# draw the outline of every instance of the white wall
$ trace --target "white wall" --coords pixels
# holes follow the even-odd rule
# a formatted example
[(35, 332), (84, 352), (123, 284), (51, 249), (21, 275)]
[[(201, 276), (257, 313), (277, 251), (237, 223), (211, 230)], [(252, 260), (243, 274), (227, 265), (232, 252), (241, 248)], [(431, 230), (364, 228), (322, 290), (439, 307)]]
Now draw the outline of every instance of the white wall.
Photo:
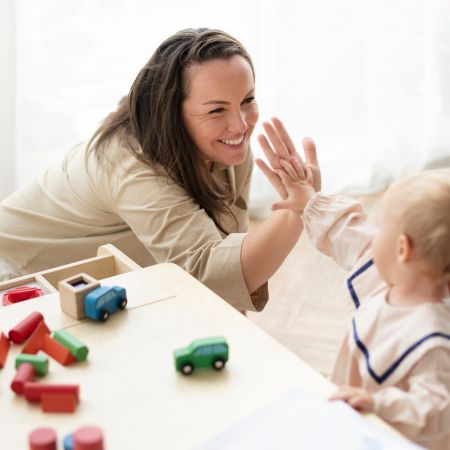
[(14, 190), (16, 182), (15, 169), (16, 154), (15, 149), (15, 71), (16, 64), (15, 59), (15, 37), (14, 0), (0, 0), (0, 112), (0, 162), (1, 168), (0, 175), (0, 200)]

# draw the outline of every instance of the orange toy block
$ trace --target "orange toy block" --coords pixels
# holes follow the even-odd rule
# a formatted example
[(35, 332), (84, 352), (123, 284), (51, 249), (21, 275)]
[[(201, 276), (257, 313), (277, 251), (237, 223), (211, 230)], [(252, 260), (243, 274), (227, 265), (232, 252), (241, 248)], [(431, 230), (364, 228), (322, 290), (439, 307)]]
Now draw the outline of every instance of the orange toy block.
[(43, 393), (41, 397), (41, 403), (42, 411), (47, 412), (63, 412), (70, 413), (74, 412), (76, 408), (77, 402), (75, 395), (68, 393)]
[(42, 320), (26, 342), (21, 352), (22, 353), (35, 354), (41, 349), (43, 341), (45, 335), (49, 335), (50, 331), (46, 324), (44, 320)]
[(41, 350), (48, 354), (51, 357), (63, 365), (67, 365), (77, 361), (77, 360), (68, 349), (47, 334), (43, 337)]
[(7, 336), (2, 332), (1, 331), (0, 338), (0, 368), (3, 368), (6, 360), (10, 345), (10, 342)]

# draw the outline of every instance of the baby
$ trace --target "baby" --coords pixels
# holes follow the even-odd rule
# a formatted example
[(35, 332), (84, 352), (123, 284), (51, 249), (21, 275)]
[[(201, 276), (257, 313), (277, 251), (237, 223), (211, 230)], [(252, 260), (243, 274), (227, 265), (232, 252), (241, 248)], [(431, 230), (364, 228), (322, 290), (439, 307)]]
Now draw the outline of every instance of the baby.
[[(280, 182), (285, 188), (285, 199), (272, 205), (272, 209), (288, 209), (301, 215), (306, 231), (313, 245), (351, 273), (347, 281), (349, 294), (356, 310), (338, 356), (331, 379), (341, 387), (331, 398), (345, 401), (355, 409), (374, 412), (402, 433), (419, 444), (431, 449), (450, 450), (450, 301), (448, 287), (450, 279), (450, 169), (427, 171), (411, 176), (392, 185), (382, 199), (378, 231), (366, 222), (366, 215), (360, 203), (349, 198), (315, 192), (310, 183), (311, 177), (309, 168), (296, 156), (280, 162), (283, 169), (276, 171), (277, 182), (273, 173), (267, 178), (280, 190)], [(256, 162), (267, 176), (267, 166), (260, 160)]]

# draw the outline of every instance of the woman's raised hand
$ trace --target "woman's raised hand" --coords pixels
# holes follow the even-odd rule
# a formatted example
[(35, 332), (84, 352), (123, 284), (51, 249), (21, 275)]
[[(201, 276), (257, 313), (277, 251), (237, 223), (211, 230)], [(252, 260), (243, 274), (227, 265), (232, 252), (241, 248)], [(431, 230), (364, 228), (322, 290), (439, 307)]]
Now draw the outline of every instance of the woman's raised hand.
[(284, 185), (276, 171), (284, 168), (280, 160), (291, 161), (293, 159), (297, 161), (296, 168), (305, 174), (310, 173), (312, 178), (311, 183), (316, 192), (321, 189), (321, 174), (316, 152), (314, 141), (310, 138), (303, 139), (303, 146), (305, 157), (305, 163), (298, 153), (290, 137), (283, 124), (279, 119), (274, 117), (271, 122), (263, 122), (263, 128), (267, 135), (259, 135), (258, 140), (271, 167), (271, 169), (263, 160), (257, 159), (256, 163), (283, 199), (287, 199), (288, 193)]

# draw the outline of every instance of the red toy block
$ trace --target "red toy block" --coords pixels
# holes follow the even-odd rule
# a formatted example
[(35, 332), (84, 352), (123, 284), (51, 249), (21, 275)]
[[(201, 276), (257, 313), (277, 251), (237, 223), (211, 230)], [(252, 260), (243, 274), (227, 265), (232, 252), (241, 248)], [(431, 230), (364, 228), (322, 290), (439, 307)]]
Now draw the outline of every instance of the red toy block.
[(26, 342), (21, 352), (22, 353), (35, 354), (41, 349), (44, 336), (48, 334), (49, 336), (50, 331), (46, 324), (44, 320), (42, 320)]
[(104, 450), (103, 437), (103, 433), (101, 429), (97, 427), (93, 426), (85, 426), (76, 430), (73, 435), (74, 450)]
[(6, 360), (10, 345), (10, 342), (7, 336), (2, 332), (0, 334), (0, 368), (3, 368), (6, 361)]
[(29, 435), (29, 450), (57, 450), (57, 435), (55, 431), (51, 428), (44, 427), (33, 430)]
[(33, 332), (39, 324), (43, 319), (42, 313), (37, 312), (33, 312), (9, 331), (9, 339), (15, 343), (20, 344), (24, 342)]
[(78, 403), (79, 401), (79, 385), (61, 384), (54, 384), (34, 382), (26, 382), (24, 385), (23, 393), (25, 397), (28, 402), (40, 402), (42, 394), (50, 393), (57, 394), (59, 393), (64, 394), (72, 394), (75, 398)]
[(75, 411), (77, 403), (77, 401), (74, 394), (70, 393), (43, 393), (41, 397), (41, 403), (42, 411), (47, 412), (63, 412), (70, 413)]
[(15, 393), (19, 395), (23, 394), (24, 387), (24, 383), (32, 381), (36, 374), (35, 368), (32, 364), (26, 363), (22, 363), (18, 368), (15, 376), (11, 384), (11, 388)]
[(57, 341), (48, 335), (45, 335), (43, 338), (41, 350), (48, 354), (51, 357), (63, 365), (67, 365), (71, 363), (76, 362), (77, 360), (68, 349), (61, 344)]

